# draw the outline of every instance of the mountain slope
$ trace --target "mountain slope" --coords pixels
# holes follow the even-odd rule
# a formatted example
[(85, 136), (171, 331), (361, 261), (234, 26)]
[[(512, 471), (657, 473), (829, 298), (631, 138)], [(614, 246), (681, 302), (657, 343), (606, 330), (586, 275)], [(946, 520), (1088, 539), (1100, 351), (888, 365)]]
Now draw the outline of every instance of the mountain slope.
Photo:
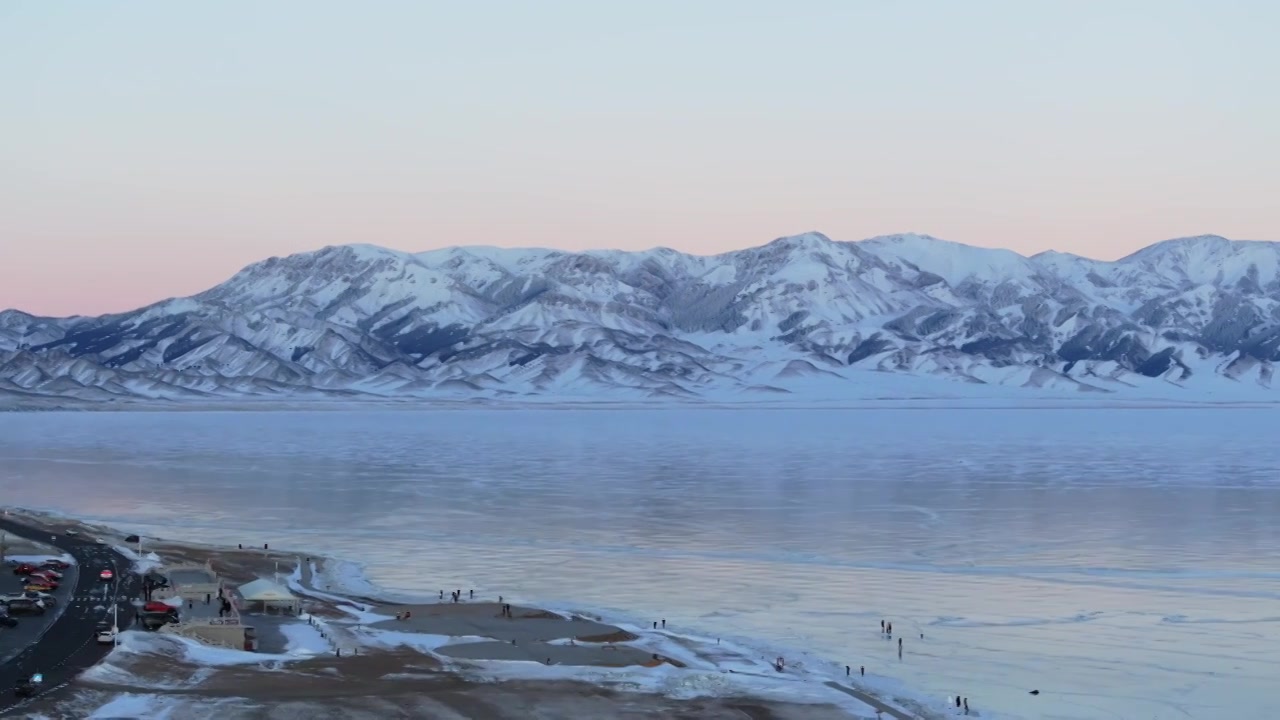
[(1112, 263), (1049, 251), (1029, 258), (1006, 250), (980, 249), (919, 235), (897, 235), (836, 243), (817, 233), (809, 233), (710, 258), (661, 249), (642, 252), (456, 248), (411, 254), (365, 245), (332, 247), (252, 264), (222, 284), (189, 298), (167, 300), (137, 311), (94, 318), (40, 318), (13, 310), (0, 313), (0, 393), (102, 399), (129, 397), (185, 399), (233, 396), (588, 397), (867, 396), (888, 372), (952, 379), (972, 384), (1089, 392), (1270, 395), (1274, 363), (1280, 359), (1280, 244), (1205, 236), (1161, 242)]

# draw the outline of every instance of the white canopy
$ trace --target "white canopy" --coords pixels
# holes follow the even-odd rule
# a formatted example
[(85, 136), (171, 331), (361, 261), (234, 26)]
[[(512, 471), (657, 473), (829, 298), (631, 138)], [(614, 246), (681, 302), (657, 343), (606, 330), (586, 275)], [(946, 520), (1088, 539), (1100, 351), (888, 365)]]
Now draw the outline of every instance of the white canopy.
[(296, 600), (295, 596), (286, 588), (266, 579), (259, 579), (238, 587), (239, 594), (247, 601), (254, 602), (292, 602)]

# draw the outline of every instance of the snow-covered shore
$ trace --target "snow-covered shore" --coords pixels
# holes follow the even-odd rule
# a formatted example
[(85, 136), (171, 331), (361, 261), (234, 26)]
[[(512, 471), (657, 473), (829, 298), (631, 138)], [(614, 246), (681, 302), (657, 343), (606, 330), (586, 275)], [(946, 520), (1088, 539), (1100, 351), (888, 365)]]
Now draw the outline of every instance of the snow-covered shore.
[[(342, 617), (305, 616), (283, 631), (289, 646), (281, 653), (257, 653), (206, 647), (191, 639), (146, 633), (124, 633), (122, 645), (103, 664), (85, 674), (84, 679), (120, 691), (129, 689), (131, 697), (111, 699), (110, 703), (144, 703), (146, 698), (132, 690), (173, 690), (172, 684), (141, 681), (136, 671), (120, 667), (123, 658), (172, 657), (199, 669), (182, 684), (188, 688), (229, 665), (277, 673), (282, 667), (324, 656), (344, 645), (350, 655), (407, 649), (441, 662), (443, 671), (469, 682), (578, 682), (599, 686), (610, 691), (658, 695), (669, 698), (755, 698), (766, 702), (837, 706), (852, 718), (874, 717), (876, 709), (856, 697), (863, 693), (912, 717), (943, 717), (949, 712), (944, 699), (921, 697), (889, 678), (875, 675), (845, 679), (843, 670), (794, 649), (766, 647), (755, 641), (649, 627), (633, 618), (606, 618), (589, 610), (546, 607), (521, 598), (519, 604), (562, 618), (605, 624), (633, 638), (616, 643), (619, 648), (663, 658), (662, 664), (608, 667), (585, 664), (566, 664), (472, 655), (456, 658), (457, 648), (473, 649), (497, 642), (493, 634), (435, 634), (387, 628), (396, 607), (442, 607), (437, 598), (415, 598), (383, 589), (368, 579), (357, 564), (342, 560), (312, 556), (309, 563), (299, 560), (286, 581), (296, 592), (322, 601), (344, 613)], [(141, 569), (153, 569), (166, 554), (166, 548), (199, 549), (214, 556), (230, 557), (246, 551), (161, 540), (148, 540), (149, 550), (142, 555), (122, 546)], [(574, 644), (572, 633), (547, 644)], [(99, 526), (84, 526), (88, 533), (114, 532)], [(773, 663), (782, 656), (786, 672), (778, 672)], [(167, 697), (154, 700), (168, 707), (176, 698)], [(45, 513), (27, 513), (30, 517), (50, 519)], [(847, 692), (831, 687), (835, 682), (847, 686)], [(272, 551), (273, 558), (290, 554)], [(404, 679), (423, 676), (410, 673)]]

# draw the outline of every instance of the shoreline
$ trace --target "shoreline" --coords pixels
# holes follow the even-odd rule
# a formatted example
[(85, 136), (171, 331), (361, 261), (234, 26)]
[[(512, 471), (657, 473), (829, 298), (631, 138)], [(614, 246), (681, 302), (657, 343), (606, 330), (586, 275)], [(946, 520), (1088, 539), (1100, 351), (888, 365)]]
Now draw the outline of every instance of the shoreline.
[[(871, 718), (878, 709), (888, 718), (941, 718), (948, 714), (910, 693), (897, 692), (892, 681), (874, 676), (865, 678), (887, 687), (871, 687), (872, 683), (844, 683), (819, 669), (805, 669), (803, 660), (787, 662), (786, 672), (779, 673), (761, 652), (731, 640), (636, 626), (607, 619), (593, 612), (522, 603), (511, 627), (492, 624), (501, 605), (479, 597), (457, 603), (395, 595), (350, 572), (356, 565), (342, 559), (278, 549), (262, 550), (144, 537), (142, 563), (154, 553), (167, 560), (211, 563), (222, 577), (239, 583), (288, 571), (287, 586), (311, 605), (306, 622), (325, 629), (348, 649), (341, 655), (366, 659), (372, 664), (432, 665), (429, 672), (387, 673), (378, 678), (426, 683), (449, 679), (483, 693), (495, 683), (507, 688), (535, 684), (543, 695), (557, 687), (570, 697), (581, 697), (589, 686), (591, 695), (622, 693), (614, 702), (703, 703), (700, 712), (714, 713), (714, 703), (760, 706), (750, 717), (807, 720), (806, 711), (825, 707), (826, 717), (836, 710), (851, 718)], [(49, 512), (14, 509), (13, 516), (56, 530), (74, 527), (91, 536), (107, 536), (118, 548), (124, 535), (114, 528)], [(207, 695), (193, 688), (158, 688), (98, 683), (98, 690), (186, 697)], [(262, 691), (262, 695), (289, 694), (288, 681)], [(270, 662), (296, 663), (300, 658), (270, 654), (260, 657)], [(395, 608), (411, 610), (412, 622), (398, 623)], [(516, 628), (527, 625), (561, 625), (551, 632)], [(545, 636), (571, 631), (564, 641)], [(251, 652), (240, 663), (257, 663)], [(216, 675), (209, 693), (217, 693)]]
[(1006, 392), (959, 394), (935, 393), (871, 394), (834, 400), (804, 395), (769, 398), (749, 395), (651, 399), (601, 396), (597, 397), (534, 396), (514, 398), (470, 397), (382, 397), (376, 396), (324, 397), (254, 396), (189, 399), (126, 397), (104, 401), (49, 395), (7, 396), (0, 390), (0, 413), (85, 412), (89, 413), (144, 412), (335, 412), (359, 410), (395, 412), (489, 410), (508, 411), (531, 410), (641, 410), (664, 411), (686, 409), (828, 410), (832, 411), (877, 409), (908, 410), (965, 409), (969, 410), (1182, 409), (1274, 409), (1280, 406), (1280, 397), (1236, 395), (1217, 397), (1211, 392), (1187, 398), (1166, 395), (1050, 393), (1029, 394), (1017, 389)]

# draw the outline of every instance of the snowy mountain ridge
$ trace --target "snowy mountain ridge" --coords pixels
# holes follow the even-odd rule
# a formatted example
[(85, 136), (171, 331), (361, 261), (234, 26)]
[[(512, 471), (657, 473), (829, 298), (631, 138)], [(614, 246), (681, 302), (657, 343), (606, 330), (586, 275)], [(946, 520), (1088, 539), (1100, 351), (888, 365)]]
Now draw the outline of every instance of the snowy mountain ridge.
[[(1274, 364), (1280, 359), (1280, 243), (1201, 236), (1159, 242), (1114, 262), (1050, 251), (1027, 257), (1008, 250), (978, 248), (913, 233), (839, 243), (814, 232), (720, 255), (694, 256), (663, 248), (639, 252), (457, 247), (411, 254), (370, 245), (334, 246), (251, 264), (222, 284), (191, 297), (166, 300), (135, 311), (98, 317), (40, 318), (15, 310), (0, 311), (0, 393), (16, 397), (58, 396), (89, 400), (250, 396), (727, 398), (732, 397), (863, 397), (883, 393), (888, 373), (1059, 392), (1270, 397)], [(911, 392), (951, 394), (960, 386), (936, 381)]]

